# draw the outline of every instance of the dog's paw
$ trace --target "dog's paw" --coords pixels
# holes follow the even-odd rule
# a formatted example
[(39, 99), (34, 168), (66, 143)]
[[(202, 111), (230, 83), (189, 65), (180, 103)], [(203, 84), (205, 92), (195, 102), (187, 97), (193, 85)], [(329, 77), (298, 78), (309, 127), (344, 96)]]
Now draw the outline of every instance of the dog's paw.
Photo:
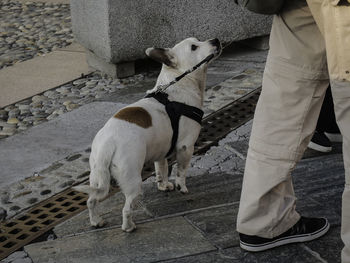
[(122, 228), (122, 230), (128, 233), (129, 233), (135, 230), (136, 228), (136, 226), (134, 222), (129, 222), (129, 223), (124, 225), (123, 223)]
[(170, 182), (165, 183), (167, 184), (162, 183), (158, 183), (157, 186), (160, 191), (170, 191), (174, 190), (174, 184)]
[(176, 187), (176, 189), (182, 193), (183, 194), (187, 194), (189, 192), (186, 186), (182, 186), (179, 184), (177, 184)]
[(107, 224), (106, 221), (102, 220), (100, 220), (100, 221), (96, 223), (97, 222), (91, 222), (92, 227), (97, 228), (101, 228), (105, 226)]

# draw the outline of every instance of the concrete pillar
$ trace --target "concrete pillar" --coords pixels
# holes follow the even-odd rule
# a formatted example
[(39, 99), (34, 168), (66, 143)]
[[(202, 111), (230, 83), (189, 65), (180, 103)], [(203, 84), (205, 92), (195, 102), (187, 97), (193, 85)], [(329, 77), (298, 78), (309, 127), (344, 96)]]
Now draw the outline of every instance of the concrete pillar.
[(233, 0), (123, 0), (71, 0), (71, 10), (73, 30), (76, 40), (92, 53), (88, 55), (88, 61), (91, 66), (113, 76), (126, 76), (133, 73), (132, 64), (128, 63), (145, 57), (144, 51), (149, 47), (171, 47), (178, 42), (188, 37), (196, 37), (201, 40), (212, 38), (219, 38), (222, 42), (226, 43), (269, 34), (272, 20), (271, 16), (258, 15), (250, 12), (235, 4)]

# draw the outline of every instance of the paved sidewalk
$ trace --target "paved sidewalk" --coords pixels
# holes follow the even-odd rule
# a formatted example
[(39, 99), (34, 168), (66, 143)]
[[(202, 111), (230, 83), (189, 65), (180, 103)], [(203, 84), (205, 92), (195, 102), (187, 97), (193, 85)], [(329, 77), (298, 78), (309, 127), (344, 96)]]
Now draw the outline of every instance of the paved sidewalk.
[(9, 105), (58, 86), (75, 79), (80, 78), (82, 74), (87, 74), (91, 72), (86, 61), (84, 49), (79, 44), (75, 43), (69, 46), (52, 52), (48, 54), (31, 59), (0, 70), (0, 79), (1, 87), (0, 108)]

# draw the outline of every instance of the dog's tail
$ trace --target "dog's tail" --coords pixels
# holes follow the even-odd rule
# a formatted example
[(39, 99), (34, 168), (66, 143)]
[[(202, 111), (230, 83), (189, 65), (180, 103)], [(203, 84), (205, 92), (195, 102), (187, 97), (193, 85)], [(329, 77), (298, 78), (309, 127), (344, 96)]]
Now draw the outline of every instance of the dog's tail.
[(73, 187), (73, 189), (82, 192), (89, 194), (89, 197), (93, 200), (95, 199), (99, 201), (106, 197), (109, 191), (110, 183), (110, 166), (115, 150), (111, 148), (112, 144), (103, 146), (102, 144), (97, 150), (97, 154), (95, 154), (96, 158), (91, 162), (90, 185), (80, 185)]

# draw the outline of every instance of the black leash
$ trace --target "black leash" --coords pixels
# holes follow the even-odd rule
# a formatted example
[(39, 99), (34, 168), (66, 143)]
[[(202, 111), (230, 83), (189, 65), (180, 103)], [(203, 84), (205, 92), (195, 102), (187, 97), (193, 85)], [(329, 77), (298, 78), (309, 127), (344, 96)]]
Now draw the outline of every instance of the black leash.
[(166, 89), (179, 81), (187, 75), (191, 73), (197, 69), (202, 65), (205, 63), (207, 63), (212, 59), (213, 59), (215, 55), (214, 54), (210, 54), (204, 59), (196, 65), (182, 74), (175, 78), (174, 80), (167, 84), (157, 86), (155, 93), (156, 92), (164, 92)]

